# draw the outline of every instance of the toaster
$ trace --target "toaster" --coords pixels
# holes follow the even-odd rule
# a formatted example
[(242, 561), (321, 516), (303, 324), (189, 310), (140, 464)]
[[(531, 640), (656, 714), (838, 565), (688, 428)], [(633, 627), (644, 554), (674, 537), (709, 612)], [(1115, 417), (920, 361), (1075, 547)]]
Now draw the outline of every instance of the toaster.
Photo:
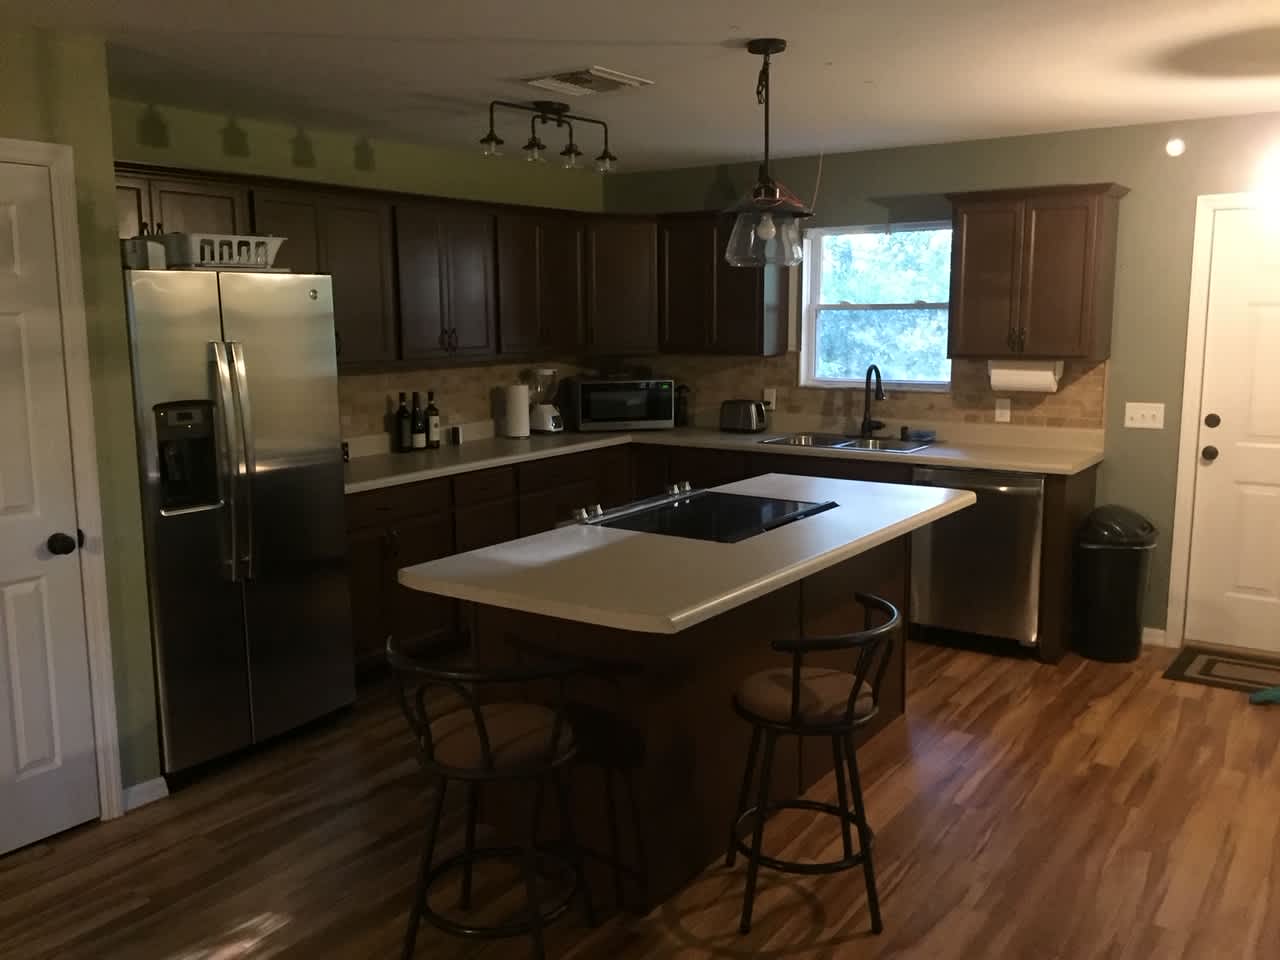
[(763, 402), (741, 399), (723, 400), (720, 411), (720, 431), (749, 433), (764, 432), (767, 428), (766, 411)]

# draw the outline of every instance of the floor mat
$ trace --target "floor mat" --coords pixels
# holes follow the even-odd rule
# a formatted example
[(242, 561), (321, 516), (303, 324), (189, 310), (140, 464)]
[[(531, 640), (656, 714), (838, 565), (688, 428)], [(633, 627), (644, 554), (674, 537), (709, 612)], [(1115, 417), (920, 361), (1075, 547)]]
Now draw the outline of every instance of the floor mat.
[(1280, 662), (1246, 655), (1230, 654), (1187, 646), (1181, 650), (1164, 674), (1164, 678), (1248, 692), (1280, 685)]

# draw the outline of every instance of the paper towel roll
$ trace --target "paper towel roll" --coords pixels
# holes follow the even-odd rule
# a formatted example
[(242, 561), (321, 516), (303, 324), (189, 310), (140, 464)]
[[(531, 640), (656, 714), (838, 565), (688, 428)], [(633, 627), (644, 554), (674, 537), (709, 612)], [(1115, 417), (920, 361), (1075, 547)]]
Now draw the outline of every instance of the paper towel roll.
[(513, 438), (521, 438), (530, 436), (529, 405), (529, 387), (525, 384), (516, 384), (505, 387), (504, 435)]
[(988, 361), (991, 389), (995, 392), (1033, 392), (1052, 393), (1057, 391), (1059, 380), (1063, 374), (1064, 366), (1063, 361)]

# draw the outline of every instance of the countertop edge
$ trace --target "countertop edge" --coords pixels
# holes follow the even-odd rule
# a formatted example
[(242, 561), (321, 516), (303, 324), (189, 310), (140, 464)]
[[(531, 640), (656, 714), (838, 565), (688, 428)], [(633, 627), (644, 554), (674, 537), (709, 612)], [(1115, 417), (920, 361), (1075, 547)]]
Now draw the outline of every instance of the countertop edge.
[[(412, 567), (399, 569), (397, 579), (405, 587), (454, 599), (544, 616), (632, 632), (674, 635), (721, 614), (857, 556), (975, 504), (977, 495), (970, 491), (954, 491), (957, 495), (943, 503), (817, 556), (746, 584), (732, 592), (666, 617), (614, 612), (580, 605), (541, 600), (529, 602), (519, 595), (427, 579), (412, 574)], [(715, 489), (732, 490), (736, 482)]]
[[(771, 432), (752, 434), (722, 434), (709, 430), (696, 434), (683, 434), (664, 431), (611, 433), (564, 441), (562, 445), (540, 450), (519, 450), (465, 462), (393, 473), (374, 478), (344, 483), (344, 494), (355, 494), (487, 469), (631, 444), (767, 453), (772, 455), (915, 465), (959, 469), (1002, 471), (1060, 476), (1073, 476), (1098, 465), (1104, 458), (1104, 450), (1070, 450), (1056, 451), (1063, 461), (1047, 464), (1030, 449), (1032, 455), (1022, 458), (1013, 453), (1018, 448), (970, 445), (966, 448), (975, 451), (970, 457), (960, 453), (907, 453), (856, 451), (760, 444), (760, 440), (779, 434)], [(984, 450), (999, 451), (999, 455), (982, 456)], [(957, 450), (944, 443), (937, 446), (944, 450)]]

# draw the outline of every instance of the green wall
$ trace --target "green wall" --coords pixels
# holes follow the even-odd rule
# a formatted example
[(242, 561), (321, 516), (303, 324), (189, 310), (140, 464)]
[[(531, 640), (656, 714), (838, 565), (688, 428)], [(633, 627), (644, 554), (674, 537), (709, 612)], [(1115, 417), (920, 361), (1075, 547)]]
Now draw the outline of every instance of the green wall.
[(423, 146), (370, 138), (367, 151), (358, 157), (359, 134), (308, 127), (303, 130), (309, 150), (298, 151), (294, 145), (300, 129), (290, 124), (112, 99), (111, 110), (116, 160), (180, 168), (257, 175), (458, 198), (596, 211), (603, 209), (603, 177), (588, 170), (565, 171), (553, 163), (532, 166), (513, 155), (487, 160), (476, 150)]
[(158, 742), (133, 422), (131, 383), (117, 237), (112, 147), (104, 45), (100, 40), (42, 32), (8, 30), (0, 34), (0, 137), (66, 143), (74, 148), (77, 197), (103, 520), (104, 546), (124, 784), (134, 784), (159, 775)]
[[(1118, 181), (1132, 190), (1121, 202), (1112, 356), (1107, 395), (1107, 450), (1100, 476), (1100, 500), (1128, 505), (1150, 516), (1164, 533), (1153, 563), (1144, 621), (1155, 628), (1165, 623), (1194, 222), (1197, 195), (1248, 191), (1264, 150), (1280, 141), (1280, 113), (1169, 124), (1149, 125), (842, 154), (825, 157), (813, 226), (882, 223), (887, 210), (869, 199), (980, 189), (1074, 182)], [(754, 178), (753, 164), (618, 175), (606, 181), (606, 210), (624, 212), (719, 208), (734, 202)], [(1164, 431), (1122, 429), (1125, 401), (1153, 401), (1167, 404)], [(778, 162), (774, 174), (807, 201), (812, 194), (818, 161), (811, 157)], [(1186, 139), (1187, 152), (1177, 160), (1165, 156), (1164, 143), (1175, 134)]]

